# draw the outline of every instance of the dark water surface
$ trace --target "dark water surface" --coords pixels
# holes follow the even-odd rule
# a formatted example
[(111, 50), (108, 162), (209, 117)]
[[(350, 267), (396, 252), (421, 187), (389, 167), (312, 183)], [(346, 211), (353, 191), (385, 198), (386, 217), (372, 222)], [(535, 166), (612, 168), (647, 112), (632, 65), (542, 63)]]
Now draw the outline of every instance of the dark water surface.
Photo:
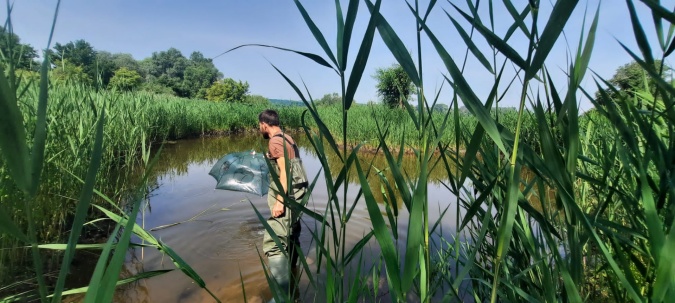
[[(266, 198), (244, 193), (213, 189), (216, 182), (208, 173), (212, 166), (219, 158), (228, 153), (253, 149), (260, 151), (266, 142), (259, 137), (250, 135), (186, 140), (166, 145), (155, 168), (155, 188), (136, 222), (173, 248), (206, 282), (207, 286), (224, 302), (244, 302), (241, 283), (242, 278), (249, 302), (267, 300), (271, 297), (256, 246), (262, 252), (263, 228), (253, 210), (252, 203), (265, 216), (269, 215)], [(116, 295), (115, 302), (213, 302), (212, 298), (179, 270), (149, 279), (121, 288)], [(432, 174), (429, 185), (430, 222), (435, 222), (439, 216), (439, 210), (451, 205), (442, 221), (444, 233), (454, 230), (456, 222), (456, 199), (439, 182), (447, 179), (444, 169), (437, 169)], [(122, 275), (127, 276), (145, 271), (174, 268), (173, 262), (155, 249), (135, 248), (129, 254)], [(372, 229), (365, 203), (361, 198), (355, 209), (347, 228), (347, 250)], [(310, 179), (314, 178), (321, 168), (312, 148), (297, 135), (303, 161)], [(313, 256), (315, 248), (309, 230), (314, 228), (316, 222), (308, 216), (303, 216), (301, 244), (310, 264), (314, 264)], [(321, 213), (325, 210), (328, 196), (322, 172), (309, 202), (309, 208)], [(404, 247), (408, 216), (403, 206), (400, 211), (398, 231), (401, 236), (398, 242), (400, 250)], [(368, 269), (377, 260), (370, 254), (378, 254), (377, 243), (373, 237), (367, 247), (364, 262)], [(374, 165), (379, 169), (386, 169), (383, 157), (362, 154), (362, 165), (366, 165), (375, 157)], [(359, 189), (353, 173), (347, 199), (350, 204), (356, 197)], [(413, 175), (415, 158), (405, 160), (404, 169)], [(338, 159), (332, 156), (329, 160), (333, 171), (339, 171)], [(313, 301), (314, 290), (310, 290), (303, 301)], [(371, 176), (368, 181), (377, 182), (377, 177)], [(385, 206), (381, 204), (381, 212), (385, 215)], [(379, 184), (373, 191), (379, 194)], [(380, 193), (376, 198), (383, 201)]]

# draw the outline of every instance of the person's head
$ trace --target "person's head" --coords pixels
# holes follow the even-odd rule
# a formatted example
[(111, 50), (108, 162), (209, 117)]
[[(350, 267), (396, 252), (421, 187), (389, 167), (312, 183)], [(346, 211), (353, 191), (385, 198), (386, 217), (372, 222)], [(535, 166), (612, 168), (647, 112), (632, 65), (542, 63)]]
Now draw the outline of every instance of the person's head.
[(280, 123), (278, 114), (275, 110), (267, 109), (260, 113), (258, 118), (259, 120), (259, 129), (261, 133), (265, 139), (269, 139), (270, 134), (271, 130), (279, 128)]

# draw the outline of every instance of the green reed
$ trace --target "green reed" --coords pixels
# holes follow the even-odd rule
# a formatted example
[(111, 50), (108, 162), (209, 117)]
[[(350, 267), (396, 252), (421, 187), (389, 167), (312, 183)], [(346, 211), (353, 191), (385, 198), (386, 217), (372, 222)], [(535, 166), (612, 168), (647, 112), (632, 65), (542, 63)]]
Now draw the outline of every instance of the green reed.
[[(156, 131), (156, 116), (139, 117), (139, 112), (131, 112), (146, 106), (127, 97), (77, 86), (51, 87), (48, 79), (49, 59), (44, 59), (38, 84), (16, 76), (14, 63), (16, 58), (3, 55), (0, 64), (0, 109), (5, 117), (0, 121), (0, 229), (2, 284), (0, 291), (3, 295), (2, 302), (29, 301), (60, 302), (63, 295), (86, 293), (85, 302), (110, 302), (116, 286), (169, 272), (175, 269), (146, 272), (121, 280), (119, 275), (129, 246), (138, 245), (130, 241), (132, 233), (170, 257), (175, 266), (215, 298), (198, 274), (171, 249), (135, 224), (140, 204), (148, 195), (148, 173), (157, 157), (150, 159), (150, 141), (171, 138), (172, 132), (185, 135), (197, 127), (184, 123), (165, 128), (164, 133)], [(121, 205), (96, 189), (109, 189), (111, 178), (96, 178), (100, 174), (107, 175), (133, 163), (142, 163), (147, 169), (135, 188), (129, 190), (130, 196), (122, 210)], [(88, 286), (66, 290), (66, 281), (76, 249), (94, 249), (102, 251)], [(105, 244), (82, 244), (81, 237), (85, 225), (99, 224), (109, 219), (112, 230)], [(22, 258), (27, 246), (32, 257), (30, 264), (26, 264)], [(11, 34), (11, 7), (8, 6), (7, 27)], [(18, 265), (19, 271), (28, 268), (27, 274), (16, 270), (11, 265)]]
[[(540, 0), (518, 3), (501, 1), (513, 21), (503, 38), (494, 27), (493, 1), (467, 1), (468, 9), (461, 9), (450, 2), (445, 14), (466, 45), (466, 57), (472, 56), (495, 77), (487, 98), (481, 101), (463, 76), (464, 63), (450, 55), (425, 21), (438, 2), (430, 1), (426, 11), (406, 2), (417, 22), (417, 57), (416, 62), (379, 10), (381, 2), (366, 1), (370, 18), (350, 74), (345, 73), (346, 57), (359, 1), (350, 1), (345, 19), (340, 2), (336, 0), (337, 40), (332, 49), (299, 1), (294, 1), (324, 55), (295, 52), (339, 74), (342, 85), (342, 106), (326, 117), (289, 77), (278, 71), (306, 104), (305, 130), (321, 163), (331, 202), (321, 215), (288, 202), (319, 221), (311, 236), (317, 241), (318, 270), (305, 273), (322, 295), (317, 301), (353, 301), (374, 297), (358, 277), (366, 271), (379, 276), (379, 268), (365, 269), (351, 263), (373, 236), (379, 246), (387, 280), (387, 290), (392, 301), (407, 301), (412, 296), (426, 302), (439, 297), (448, 302), (469, 300), (554, 302), (609, 301), (666, 301), (675, 288), (671, 250), (675, 247), (672, 179), (675, 155), (672, 137), (675, 126), (674, 87), (662, 78), (662, 69), (654, 68), (654, 48), (663, 60), (675, 50), (673, 35), (674, 14), (654, 0), (641, 1), (652, 13), (657, 45), (651, 46), (632, 0), (626, 1), (640, 55), (620, 44), (646, 71), (645, 82), (657, 85), (636, 93), (636, 100), (622, 95), (612, 100), (604, 92), (598, 101), (581, 87), (591, 58), (600, 11), (585, 17), (578, 44), (570, 53), (565, 83), (556, 83), (545, 63), (559, 39), (579, 1), (555, 1), (549, 14), (539, 10)], [(371, 122), (362, 120), (352, 99), (367, 60), (375, 29), (418, 89), (417, 105), (409, 104), (404, 112), (392, 113), (370, 108)], [(448, 191), (458, 197), (458, 221), (454, 235), (446, 235), (442, 246), (429, 241), (434, 229), (428, 220), (427, 182), (430, 166), (441, 163), (450, 179)], [(447, 79), (455, 96), (450, 109), (441, 120), (432, 114), (436, 98), (427, 99), (423, 84), (421, 36), (427, 37), (446, 67)], [(373, 229), (345, 256), (344, 234), (353, 208), (360, 200), (367, 205)], [(384, 178), (374, 166), (353, 160), (363, 144), (375, 145), (385, 155), (391, 175)], [(404, 250), (394, 246), (399, 215), (389, 206), (391, 199), (400, 199), (410, 214)], [(351, 167), (355, 167), (360, 181), (359, 198), (349, 202), (346, 195), (338, 198), (338, 188), (346, 189)], [(511, 113), (492, 112), (509, 89), (520, 94), (519, 108)], [(413, 174), (401, 172), (402, 151), (408, 146), (416, 153), (418, 170)], [(383, 122), (383, 115), (407, 115), (405, 132)], [(468, 128), (460, 123), (459, 101), (465, 105), (475, 123)], [(581, 117), (579, 100), (587, 97), (597, 108)], [(491, 47), (492, 63), (472, 40), (481, 38)], [(374, 122), (378, 134), (362, 134), (354, 127)], [(335, 178), (327, 159), (336, 157), (344, 164)], [(368, 178), (380, 178), (382, 195), (376, 198)], [(528, 41), (520, 46), (508, 38), (517, 33)], [(356, 147), (350, 151), (337, 147), (339, 139)], [(598, 90), (613, 86), (596, 76)], [(325, 283), (317, 287), (314, 277), (324, 271)], [(441, 151), (441, 161), (432, 161), (432, 150)], [(510, 79), (503, 72), (507, 66), (517, 71)], [(430, 267), (432, 256), (442, 265)], [(378, 205), (383, 200), (385, 215)]]

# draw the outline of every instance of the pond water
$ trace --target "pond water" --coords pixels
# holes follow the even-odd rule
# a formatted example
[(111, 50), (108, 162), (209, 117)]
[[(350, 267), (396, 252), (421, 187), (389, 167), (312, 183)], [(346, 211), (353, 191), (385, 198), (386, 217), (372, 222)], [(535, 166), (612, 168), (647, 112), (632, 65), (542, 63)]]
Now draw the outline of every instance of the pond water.
[[(244, 193), (213, 189), (216, 182), (208, 173), (215, 162), (226, 153), (254, 149), (260, 151), (267, 142), (259, 136), (247, 135), (185, 140), (165, 145), (153, 173), (153, 190), (136, 222), (170, 246), (206, 281), (207, 287), (224, 302), (244, 302), (241, 279), (244, 285), (249, 302), (268, 300), (271, 296), (256, 247), (262, 252), (263, 228), (253, 209), (252, 204), (265, 216), (269, 215), (266, 198)], [(213, 302), (212, 298), (179, 270), (120, 288), (115, 300), (119, 302)], [(443, 168), (433, 170), (429, 184), (430, 222), (435, 222), (439, 217), (440, 210), (450, 206), (442, 221), (442, 232), (452, 232), (456, 224), (456, 199), (440, 182), (448, 178)], [(145, 271), (174, 268), (172, 262), (155, 249), (135, 248), (130, 250), (122, 275), (127, 276)], [(347, 230), (347, 246), (348, 250), (370, 231), (371, 225), (365, 203), (362, 198), (355, 208)], [(302, 140), (303, 134), (296, 134), (304, 164), (311, 180), (320, 172), (321, 166), (310, 144)], [(322, 171), (307, 207), (319, 213), (324, 213), (328, 197)], [(314, 242), (309, 231), (318, 223), (308, 216), (303, 216), (302, 223), (301, 246), (308, 258), (308, 263), (313, 264)], [(374, 236), (365, 248), (364, 263), (368, 268), (377, 261), (377, 243)], [(398, 243), (401, 252), (405, 244), (407, 213), (399, 204), (400, 211), (398, 231), (401, 236)], [(361, 158), (364, 167), (374, 158), (375, 167), (384, 170), (386, 163), (382, 157), (364, 153)], [(359, 189), (353, 173), (348, 194), (350, 204), (356, 197)], [(404, 169), (409, 173), (414, 173), (414, 158), (405, 158)], [(336, 172), (339, 168), (338, 159), (334, 157), (328, 161)], [(303, 291), (307, 285), (302, 285), (303, 294), (311, 296), (316, 290)], [(381, 212), (385, 215), (385, 206), (381, 204)], [(370, 181), (378, 179), (371, 175)]]

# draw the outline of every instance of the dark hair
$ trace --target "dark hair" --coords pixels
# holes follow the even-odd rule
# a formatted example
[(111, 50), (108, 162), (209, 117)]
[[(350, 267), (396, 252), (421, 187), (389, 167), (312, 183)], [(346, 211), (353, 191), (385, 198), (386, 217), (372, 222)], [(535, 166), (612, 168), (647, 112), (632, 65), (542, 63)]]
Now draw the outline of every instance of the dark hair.
[(260, 113), (258, 117), (260, 123), (265, 123), (271, 126), (278, 126), (280, 125), (278, 113), (274, 110), (270, 109), (267, 109)]

